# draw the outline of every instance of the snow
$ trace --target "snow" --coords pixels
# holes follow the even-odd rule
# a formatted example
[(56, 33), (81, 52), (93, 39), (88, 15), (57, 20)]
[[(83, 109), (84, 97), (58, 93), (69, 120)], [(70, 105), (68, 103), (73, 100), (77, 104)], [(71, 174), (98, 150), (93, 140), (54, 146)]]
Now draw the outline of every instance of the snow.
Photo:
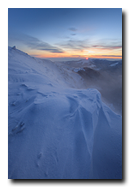
[(82, 89), (83, 82), (80, 76), (75, 72), (70, 69), (61, 68), (62, 66), (48, 60), (34, 58), (19, 50), (9, 47), (8, 56), (8, 118), (8, 178), (11, 179), (122, 179), (122, 117), (111, 110), (107, 105), (102, 102), (100, 92), (95, 89)]
[(117, 63), (112, 64), (109, 66), (114, 66), (118, 65), (118, 61)]
[(74, 68), (73, 71), (76, 72), (80, 71), (81, 70), (85, 71), (85, 69), (83, 68)]

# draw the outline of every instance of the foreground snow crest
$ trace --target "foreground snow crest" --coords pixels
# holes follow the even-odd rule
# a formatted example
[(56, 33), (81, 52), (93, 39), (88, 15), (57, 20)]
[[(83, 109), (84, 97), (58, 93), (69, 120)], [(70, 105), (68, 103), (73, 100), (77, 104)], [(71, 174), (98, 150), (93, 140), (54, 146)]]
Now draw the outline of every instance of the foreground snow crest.
[[(49, 68), (46, 62), (38, 63), (37, 59), (35, 59), (26, 54), (18, 50), (9, 48), (9, 131), (8, 129), (9, 135), (9, 152), (8, 150), (9, 158), (8, 166), (9, 174), (9, 178), (14, 179), (122, 179), (122, 120), (121, 116), (114, 113), (101, 101), (100, 93), (95, 89), (79, 89), (67, 87), (67, 85), (60, 84), (52, 78), (48, 76), (48, 72), (52, 71), (50, 67), (51, 62), (49, 62)], [(54, 65), (53, 71), (57, 72), (55, 64)]]

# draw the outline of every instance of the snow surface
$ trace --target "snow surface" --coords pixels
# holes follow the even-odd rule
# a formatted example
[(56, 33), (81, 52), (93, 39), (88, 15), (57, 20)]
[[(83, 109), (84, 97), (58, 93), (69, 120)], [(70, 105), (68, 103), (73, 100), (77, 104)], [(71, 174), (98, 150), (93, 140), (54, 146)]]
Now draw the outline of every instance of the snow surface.
[(109, 66), (114, 66), (118, 65), (118, 61), (117, 63), (112, 64)]
[(48, 60), (38, 59), (30, 56), (25, 53), (14, 48), (9, 47), (8, 56), (9, 56), (8, 63), (8, 135), (8, 178), (11, 179), (122, 179), (122, 117), (113, 112), (109, 107), (102, 102), (100, 93), (95, 89), (82, 89), (82, 81), (81, 77), (70, 69), (65, 69), (56, 63), (52, 62)]
[(76, 72), (81, 71), (81, 70), (85, 71), (85, 69), (83, 68), (74, 68), (73, 71)]

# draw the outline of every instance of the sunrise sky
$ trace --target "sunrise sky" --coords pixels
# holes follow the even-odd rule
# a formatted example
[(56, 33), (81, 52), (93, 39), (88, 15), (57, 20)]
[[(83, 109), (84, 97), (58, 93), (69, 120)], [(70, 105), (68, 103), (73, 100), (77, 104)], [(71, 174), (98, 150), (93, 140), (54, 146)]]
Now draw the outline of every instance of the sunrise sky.
[(15, 46), (19, 49), (33, 56), (41, 58), (66, 58), (64, 57), (73, 58), (122, 58), (122, 8), (114, 9), (116, 8), (105, 9), (69, 8), (55, 8), (51, 9), (47, 8), (36, 9), (32, 8), (32, 9), (24, 8), (18, 9), (8, 8), (8, 46)]

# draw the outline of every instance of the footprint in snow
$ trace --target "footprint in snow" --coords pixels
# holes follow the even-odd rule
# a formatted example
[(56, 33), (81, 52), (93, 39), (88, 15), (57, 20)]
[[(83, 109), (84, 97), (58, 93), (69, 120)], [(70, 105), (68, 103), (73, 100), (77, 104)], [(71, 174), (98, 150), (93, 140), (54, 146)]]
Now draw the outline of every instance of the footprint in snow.
[(36, 166), (39, 167), (40, 167), (40, 161), (42, 157), (42, 156), (43, 155), (41, 151), (37, 156), (37, 161)]
[(16, 134), (21, 133), (25, 128), (25, 124), (26, 123), (22, 122), (20, 124), (15, 126), (12, 130), (13, 133)]

